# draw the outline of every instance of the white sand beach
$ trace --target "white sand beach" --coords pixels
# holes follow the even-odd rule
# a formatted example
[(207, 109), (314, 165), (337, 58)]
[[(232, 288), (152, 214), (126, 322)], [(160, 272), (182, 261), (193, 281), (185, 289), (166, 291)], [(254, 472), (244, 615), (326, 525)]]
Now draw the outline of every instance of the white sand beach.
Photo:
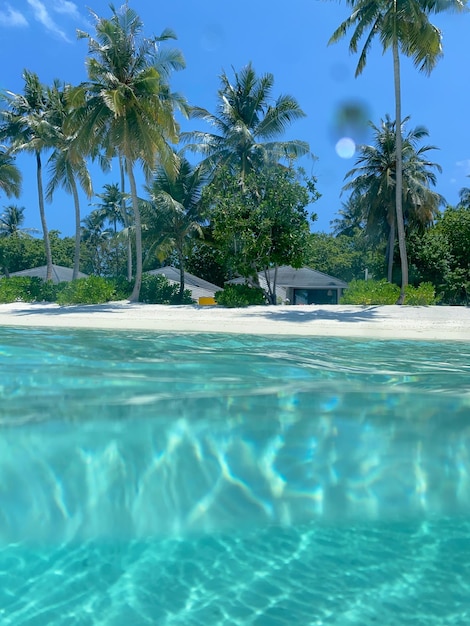
[(191, 305), (175, 306), (136, 304), (125, 302), (112, 302), (100, 305), (61, 306), (54, 304), (32, 304), (20, 303), (0, 305), (0, 326), (14, 326), (136, 330), (175, 332), (237, 333), (249, 334), (315, 336), (356, 337), (387, 339), (470, 341), (470, 307), (441, 307), (320, 305), (300, 306), (259, 306), (236, 309), (229, 309), (220, 307)]

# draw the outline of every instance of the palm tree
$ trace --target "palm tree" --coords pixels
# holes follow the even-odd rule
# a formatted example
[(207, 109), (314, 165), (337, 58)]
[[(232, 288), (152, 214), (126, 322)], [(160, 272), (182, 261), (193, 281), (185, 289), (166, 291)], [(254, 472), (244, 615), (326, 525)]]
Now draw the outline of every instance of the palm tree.
[(360, 191), (353, 191), (345, 202), (342, 203), (342, 208), (338, 212), (339, 217), (330, 222), (333, 234), (336, 236), (344, 235), (350, 237), (354, 236), (358, 231), (362, 231), (364, 227), (364, 217)]
[(104, 184), (103, 189), (103, 193), (95, 195), (102, 201), (99, 203), (94, 203), (93, 206), (97, 207), (97, 211), (101, 214), (104, 220), (109, 222), (112, 225), (114, 234), (117, 234), (117, 224), (124, 225), (125, 223), (125, 219), (122, 214), (121, 210), (122, 204), (122, 195), (118, 183), (113, 183), (111, 184)]
[(10, 140), (10, 152), (14, 154), (25, 151), (33, 153), (36, 160), (37, 184), (39, 209), (45, 248), (47, 268), (46, 280), (52, 280), (52, 258), (50, 242), (45, 212), (42, 173), (42, 152), (51, 146), (51, 130), (46, 116), (48, 104), (46, 90), (35, 73), (25, 70), (22, 75), (25, 82), (24, 94), (15, 94), (11, 92), (6, 92), (5, 97), (8, 109), (0, 111), (2, 122), (0, 126), (0, 138)]
[(93, 273), (101, 276), (103, 272), (103, 249), (107, 249), (107, 243), (112, 236), (112, 232), (104, 226), (104, 221), (103, 216), (98, 209), (89, 213), (86, 217), (82, 219), (81, 235), (81, 239), (87, 247), (90, 252), (90, 257)]
[[(69, 114), (66, 103), (67, 93), (71, 87), (65, 86), (61, 87), (56, 80), (52, 88), (48, 90), (48, 116), (54, 135), (53, 141), (54, 149), (48, 161), (50, 177), (46, 192), (46, 200), (52, 201), (54, 193), (59, 186), (72, 195), (74, 203), (75, 221), (75, 241), (73, 279), (78, 278), (80, 262), (81, 219), (80, 205), (77, 182), (85, 193), (87, 197), (91, 198), (93, 192), (92, 183), (84, 155), (76, 149), (75, 133), (69, 124)], [(105, 167), (103, 160), (101, 165)]]
[(213, 170), (217, 167), (226, 166), (233, 172), (239, 173), (242, 179), (250, 171), (268, 163), (277, 162), (283, 158), (290, 160), (309, 153), (308, 143), (298, 140), (278, 141), (274, 139), (282, 134), (292, 122), (306, 116), (293, 96), (281, 95), (273, 102), (272, 93), (275, 78), (269, 73), (258, 77), (250, 63), (238, 73), (234, 72), (235, 82), (232, 84), (224, 72), (221, 77), (221, 87), (218, 92), (218, 100), (217, 113), (213, 115), (203, 108), (193, 107), (191, 111), (192, 117), (202, 119), (214, 128), (214, 133), (195, 131), (181, 134), (182, 142), (188, 143), (187, 149), (203, 154), (206, 167)]
[(397, 174), (397, 137), (401, 136), (403, 162), (402, 171), (402, 204), (404, 211), (404, 224), (410, 229), (424, 228), (432, 224), (439, 212), (439, 207), (444, 201), (440, 195), (429, 188), (437, 183), (433, 169), (441, 171), (440, 166), (426, 159), (426, 152), (435, 148), (429, 145), (418, 147), (419, 142), (428, 136), (428, 130), (421, 125), (404, 135), (404, 127), (409, 118), (406, 117), (398, 133), (390, 117), (386, 116), (379, 128), (372, 124), (374, 140), (373, 145), (360, 146), (355, 168), (346, 173), (346, 178), (352, 179), (344, 186), (344, 190), (351, 190), (355, 208), (365, 223), (365, 234), (373, 241), (388, 240), (387, 250), (388, 264), (388, 281), (392, 280), (393, 255), (397, 229), (396, 198)]
[(38, 233), (37, 229), (31, 228), (24, 228), (23, 226), (25, 219), (24, 214), (25, 208), (14, 205), (9, 205), (4, 207), (4, 211), (0, 216), (0, 237), (14, 237), (18, 238), (27, 237), (34, 233)]
[(78, 37), (88, 39), (89, 56), (87, 63), (89, 81), (80, 86), (72, 99), (80, 144), (87, 146), (91, 143), (103, 147), (106, 156), (113, 157), (117, 154), (125, 164), (127, 176), (129, 180), (135, 230), (136, 266), (135, 285), (129, 300), (134, 301), (139, 299), (142, 276), (142, 245), (141, 222), (134, 169), (135, 163), (140, 162), (148, 178), (158, 159), (169, 172), (176, 172), (175, 154), (169, 144), (177, 142), (179, 128), (174, 116), (176, 109), (186, 113), (185, 100), (177, 94), (171, 93), (168, 81), (171, 71), (184, 68), (184, 61), (180, 52), (175, 50), (161, 50), (158, 44), (162, 41), (175, 38), (173, 31), (165, 30), (160, 37), (146, 38), (141, 37), (143, 25), (138, 15), (126, 4), (118, 11), (111, 5), (112, 15), (110, 19), (101, 18), (92, 12), (95, 21), (96, 39), (84, 31), (78, 31)]
[[(401, 121), (400, 52), (411, 59), (419, 70), (429, 74), (442, 54), (441, 31), (429, 22), (428, 15), (451, 9), (461, 10), (465, 7), (467, 0), (397, 0), (346, 0), (347, 4), (352, 7), (352, 13), (336, 30), (331, 37), (329, 43), (334, 43), (344, 37), (349, 29), (354, 29), (349, 46), (351, 52), (356, 53), (361, 39), (365, 36), (365, 43), (360, 54), (356, 70), (356, 77), (362, 72), (366, 64), (368, 52), (375, 36), (380, 38), (384, 52), (391, 48), (393, 57), (395, 100), (395, 120)], [(396, 141), (396, 167), (395, 206), (402, 274), (401, 293), (397, 304), (403, 304), (405, 295), (405, 288), (408, 282), (408, 267), (402, 199), (402, 138), (398, 131)]]
[(132, 280), (132, 249), (130, 233), (130, 228), (131, 216), (127, 207), (125, 195), (121, 190), (117, 183), (103, 185), (103, 193), (95, 195), (102, 201), (99, 203), (95, 203), (96, 211), (103, 218), (103, 224), (107, 222), (112, 225), (114, 238), (117, 240), (118, 231), (117, 230), (118, 224), (124, 226), (127, 246), (128, 281)]
[(459, 201), (458, 206), (469, 207), (470, 207), (470, 188), (466, 187), (464, 187), (460, 189), (459, 194)]
[(0, 190), (4, 192), (9, 197), (13, 196), (15, 197), (19, 197), (21, 188), (22, 177), (21, 173), (15, 164), (14, 160), (7, 152), (4, 147), (0, 147)]
[(202, 165), (193, 167), (186, 158), (182, 158), (176, 178), (170, 177), (163, 167), (157, 168), (152, 184), (147, 188), (151, 201), (146, 205), (145, 214), (145, 237), (151, 244), (151, 250), (159, 247), (165, 250), (176, 250), (180, 272), (180, 280), (179, 297), (182, 298), (185, 287), (184, 274), (187, 242), (195, 234), (203, 235), (201, 225), (202, 219), (200, 211), (202, 189), (207, 180), (207, 173)]

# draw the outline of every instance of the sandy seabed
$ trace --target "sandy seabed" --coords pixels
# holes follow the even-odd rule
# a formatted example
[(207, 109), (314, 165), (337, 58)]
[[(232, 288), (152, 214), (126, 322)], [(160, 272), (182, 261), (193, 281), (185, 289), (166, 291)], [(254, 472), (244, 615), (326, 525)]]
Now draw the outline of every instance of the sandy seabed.
[(178, 332), (232, 333), (274, 335), (322, 336), (451, 341), (470, 341), (470, 307), (446, 307), (320, 305), (298, 306), (258, 306), (235, 309), (212, 306), (189, 305), (173, 306), (138, 304), (123, 301), (97, 305), (60, 306), (55, 304), (39, 304), (17, 303), (0, 305), (0, 326), (45, 327), (159, 331)]

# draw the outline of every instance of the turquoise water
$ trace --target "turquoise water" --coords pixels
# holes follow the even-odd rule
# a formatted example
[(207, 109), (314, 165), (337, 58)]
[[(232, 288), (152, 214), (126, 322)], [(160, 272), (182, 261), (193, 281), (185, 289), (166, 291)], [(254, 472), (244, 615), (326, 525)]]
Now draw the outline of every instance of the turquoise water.
[(470, 344), (215, 335), (198, 335), (0, 328), (0, 624), (17, 626), (254, 625), (469, 625), (470, 616)]

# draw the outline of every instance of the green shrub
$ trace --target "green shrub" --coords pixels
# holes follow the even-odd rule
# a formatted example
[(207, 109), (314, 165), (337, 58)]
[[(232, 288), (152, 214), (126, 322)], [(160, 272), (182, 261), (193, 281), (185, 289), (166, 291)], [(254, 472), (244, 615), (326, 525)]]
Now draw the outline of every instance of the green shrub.
[(419, 287), (414, 287), (408, 284), (405, 289), (405, 305), (424, 306), (433, 305), (437, 303), (434, 285), (430, 282), (420, 283)]
[(139, 300), (144, 303), (155, 304), (194, 304), (190, 290), (184, 290), (181, 299), (179, 295), (179, 285), (170, 283), (166, 277), (158, 274), (157, 275), (143, 274)]
[(4, 278), (0, 279), (0, 303), (9, 303), (17, 301), (27, 302), (31, 302), (30, 288), (31, 282), (31, 278), (25, 277), (13, 277), (9, 278)]
[[(340, 299), (340, 304), (371, 305), (391, 305), (396, 303), (400, 294), (400, 287), (383, 279), (379, 281), (369, 280), (354, 280), (350, 282), (348, 288)], [(427, 282), (415, 287), (408, 285), (405, 290), (405, 305), (429, 305), (436, 304), (436, 299), (434, 287), (431, 283)]]
[(128, 281), (126, 277), (121, 276), (116, 278), (108, 279), (114, 286), (114, 293), (113, 300), (125, 300), (129, 299), (133, 289), (134, 281)]
[(47, 282), (38, 277), (14, 276), (13, 277), (0, 279), (0, 303), (23, 302), (37, 302), (44, 301), (51, 302), (55, 301), (57, 293), (57, 285), (54, 285), (51, 281)]
[(215, 299), (218, 305), (232, 308), (239, 307), (244, 307), (252, 305), (262, 305), (266, 304), (266, 298), (263, 289), (258, 287), (254, 287), (244, 284), (230, 284), (225, 287), (224, 290), (215, 293)]
[(400, 293), (400, 289), (397, 285), (390, 283), (384, 279), (379, 281), (373, 280), (352, 280), (340, 300), (340, 304), (367, 305), (389, 305), (397, 303)]
[(98, 304), (107, 302), (113, 299), (115, 294), (115, 288), (112, 281), (98, 276), (88, 276), (90, 277), (78, 279), (62, 285), (57, 296), (57, 302), (62, 305), (77, 304)]
[(61, 284), (64, 285), (65, 283), (56, 284), (51, 281), (43, 281), (42, 279), (38, 279), (40, 283), (38, 291), (36, 296), (35, 301), (40, 302), (56, 302), (58, 293), (59, 293)]

